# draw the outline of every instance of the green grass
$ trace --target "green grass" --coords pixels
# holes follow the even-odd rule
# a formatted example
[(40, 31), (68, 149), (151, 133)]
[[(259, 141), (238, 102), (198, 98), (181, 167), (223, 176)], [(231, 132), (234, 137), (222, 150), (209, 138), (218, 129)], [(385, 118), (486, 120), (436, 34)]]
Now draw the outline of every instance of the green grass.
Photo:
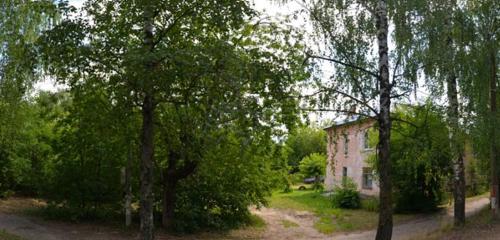
[[(314, 227), (320, 232), (327, 234), (338, 232), (354, 231), (361, 230), (372, 229), (376, 227), (378, 219), (378, 213), (373, 211), (344, 209), (333, 208), (330, 198), (322, 196), (319, 192), (308, 190), (304, 191), (294, 191), (290, 193), (274, 193), (269, 199), (269, 205), (271, 208), (284, 209), (291, 209), (301, 211), (308, 211), (314, 213), (319, 219), (314, 223)], [(395, 222), (401, 222), (416, 217), (413, 215), (395, 215), (394, 218)]]
[(298, 226), (300, 225), (292, 221), (286, 220), (281, 220), (281, 224), (286, 228), (296, 227), (300, 227)]
[(266, 226), (266, 222), (260, 217), (256, 215), (251, 215), (250, 217), (248, 226), (257, 229), (264, 229)]
[(22, 240), (24, 239), (20, 237), (9, 233), (4, 230), (5, 229), (0, 229), (0, 240)]
[(489, 208), (485, 208), (475, 215), (466, 218), (466, 222), (465, 226), (461, 227), (453, 227), (453, 221), (451, 218), (446, 222), (442, 223), (441, 227), (437, 231), (412, 238), (412, 240), (428, 240), (451, 239), (497, 239), (497, 233), (500, 228), (500, 221), (493, 219)]

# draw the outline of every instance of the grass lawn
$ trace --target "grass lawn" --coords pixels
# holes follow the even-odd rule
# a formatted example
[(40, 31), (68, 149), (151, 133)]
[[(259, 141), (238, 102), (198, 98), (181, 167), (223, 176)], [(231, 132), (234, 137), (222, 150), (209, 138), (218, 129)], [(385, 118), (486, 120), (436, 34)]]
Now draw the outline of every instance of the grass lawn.
[[(330, 199), (321, 195), (320, 193), (310, 190), (300, 191), (296, 190), (290, 193), (274, 193), (269, 199), (269, 207), (280, 209), (291, 209), (301, 211), (308, 211), (314, 213), (319, 219), (314, 223), (314, 227), (319, 231), (326, 234), (337, 232), (353, 231), (360, 230), (372, 229), (377, 226), (378, 218), (378, 213), (360, 209), (354, 210), (333, 208)], [(394, 220), (396, 223), (406, 221), (415, 218), (417, 215), (394, 215)]]
[(0, 229), (0, 240), (22, 240), (24, 239), (20, 237), (9, 233), (2, 229)]

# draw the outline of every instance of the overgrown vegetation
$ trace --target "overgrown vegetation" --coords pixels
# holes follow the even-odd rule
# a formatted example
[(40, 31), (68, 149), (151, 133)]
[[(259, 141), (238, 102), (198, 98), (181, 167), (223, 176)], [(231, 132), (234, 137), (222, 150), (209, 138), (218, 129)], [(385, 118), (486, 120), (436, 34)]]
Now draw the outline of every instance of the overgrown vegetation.
[(410, 107), (401, 106), (399, 111), (395, 113), (396, 117), (411, 123), (395, 122), (393, 127), (394, 132), (391, 138), (391, 142), (393, 150), (393, 174), (395, 193), (395, 210), (401, 212), (411, 211), (416, 212), (423, 212), (436, 210), (442, 201), (444, 192), (446, 191), (446, 183), (451, 175), (451, 154), (447, 140), (448, 133), (445, 122), (438, 109), (429, 105)]
[[(492, 199), (499, 199), (499, 145), (500, 93), (498, 77), (498, 3), (492, 0), (440, 1), (344, 1), (304, 0), (290, 17), (274, 18), (258, 12), (250, 0), (137, 0), (133, 1), (85, 0), (80, 8), (71, 7), (71, 1), (36, 0), (11, 0), (0, 3), (0, 22), (0, 199), (18, 195), (43, 198), (47, 203), (44, 214), (73, 221), (104, 219), (125, 215), (125, 226), (131, 226), (133, 220), (140, 222), (141, 239), (154, 240), (154, 224), (169, 230), (192, 232), (208, 228), (227, 230), (256, 221), (247, 208), (267, 204), (267, 196), (277, 189), (285, 192), (271, 197), (270, 206), (312, 211), (320, 218), (314, 225), (323, 232), (375, 227), (375, 211), (379, 212), (377, 239), (391, 239), (393, 206), (397, 212), (419, 212), (436, 210), (445, 192), (453, 190), (455, 225), (465, 222), (465, 196), (491, 189)], [(335, 112), (334, 119), (360, 116), (373, 119), (377, 123), (373, 146), (376, 150), (371, 163), (378, 174), (380, 198), (361, 200), (356, 185), (337, 188), (331, 200), (322, 196), (320, 178), (325, 174), (327, 139), (322, 129), (304, 124), (309, 112)], [(304, 177), (315, 179), (313, 188), (317, 191), (292, 191), (292, 185), (304, 181)], [(36, 82), (53, 80), (62, 87), (46, 93), (34, 87)], [(426, 105), (409, 106), (404, 103), (420, 101), (422, 89), (431, 94)], [(329, 154), (335, 152), (334, 136), (330, 136)], [(500, 216), (499, 200), (492, 207), (493, 214)], [(306, 26), (295, 27), (296, 19), (306, 19)], [(365, 210), (339, 209), (360, 207)], [(471, 155), (476, 160), (466, 162)]]
[(324, 176), (326, 168), (326, 156), (318, 153), (313, 153), (303, 158), (299, 165), (300, 172), (304, 177), (309, 178), (314, 178), (313, 189), (318, 190), (322, 190), (321, 176)]
[(334, 208), (357, 209), (361, 207), (361, 203), (360, 194), (355, 183), (349, 177), (345, 177), (341, 185), (336, 187), (333, 192), (332, 197), (332, 204)]

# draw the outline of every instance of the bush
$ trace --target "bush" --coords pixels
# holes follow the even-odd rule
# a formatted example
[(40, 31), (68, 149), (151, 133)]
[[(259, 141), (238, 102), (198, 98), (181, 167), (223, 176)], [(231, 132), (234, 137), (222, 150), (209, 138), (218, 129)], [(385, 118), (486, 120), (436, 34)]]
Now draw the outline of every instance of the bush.
[(377, 212), (379, 208), (379, 202), (378, 198), (372, 197), (369, 198), (361, 200), (361, 208), (364, 210), (372, 212)]
[(347, 178), (343, 180), (342, 187), (336, 187), (332, 196), (332, 202), (334, 208), (338, 208), (355, 209), (360, 208), (361, 204), (359, 191), (357, 191), (356, 185), (351, 179)]
[[(427, 212), (437, 210), (443, 199), (443, 195), (446, 186), (444, 184), (451, 173), (451, 153), (448, 136), (448, 130), (445, 119), (443, 119), (441, 110), (430, 105), (424, 105), (422, 106), (400, 106), (392, 115), (407, 122), (411, 122), (411, 125), (403, 122), (396, 122), (392, 125), (394, 130), (390, 140), (391, 147), (392, 175), (395, 212), (405, 213), (410, 212)], [(373, 169), (378, 169), (375, 155), (372, 156)]]
[(321, 176), (325, 173), (326, 165), (326, 157), (324, 154), (314, 153), (304, 157), (304, 158), (300, 163), (299, 170), (300, 168), (300, 172), (305, 178), (314, 177), (315, 181), (313, 185), (313, 189), (317, 190), (321, 190), (322, 186), (320, 182), (320, 176)]
[(248, 207), (252, 205), (260, 206), (266, 203), (265, 197), (270, 195), (274, 185), (270, 180), (274, 172), (269, 168), (270, 158), (267, 154), (264, 143), (257, 142), (242, 151), (239, 139), (231, 135), (226, 139), (221, 140), (216, 146), (212, 147), (205, 153), (203, 161), (199, 163), (195, 174), (183, 180), (177, 188), (173, 227), (174, 232), (194, 232), (206, 229), (215, 230), (226, 230), (250, 224), (253, 220)]

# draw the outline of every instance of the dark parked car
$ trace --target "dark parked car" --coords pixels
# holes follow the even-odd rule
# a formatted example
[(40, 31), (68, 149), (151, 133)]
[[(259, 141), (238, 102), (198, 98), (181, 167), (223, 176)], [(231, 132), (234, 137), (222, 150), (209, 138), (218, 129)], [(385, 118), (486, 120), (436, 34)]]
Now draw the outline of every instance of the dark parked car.
[[(315, 182), (316, 180), (316, 178), (314, 177), (309, 177), (311, 178), (306, 178), (302, 181), (306, 184), (311, 184)], [(324, 181), (324, 176), (320, 176), (320, 182)]]

